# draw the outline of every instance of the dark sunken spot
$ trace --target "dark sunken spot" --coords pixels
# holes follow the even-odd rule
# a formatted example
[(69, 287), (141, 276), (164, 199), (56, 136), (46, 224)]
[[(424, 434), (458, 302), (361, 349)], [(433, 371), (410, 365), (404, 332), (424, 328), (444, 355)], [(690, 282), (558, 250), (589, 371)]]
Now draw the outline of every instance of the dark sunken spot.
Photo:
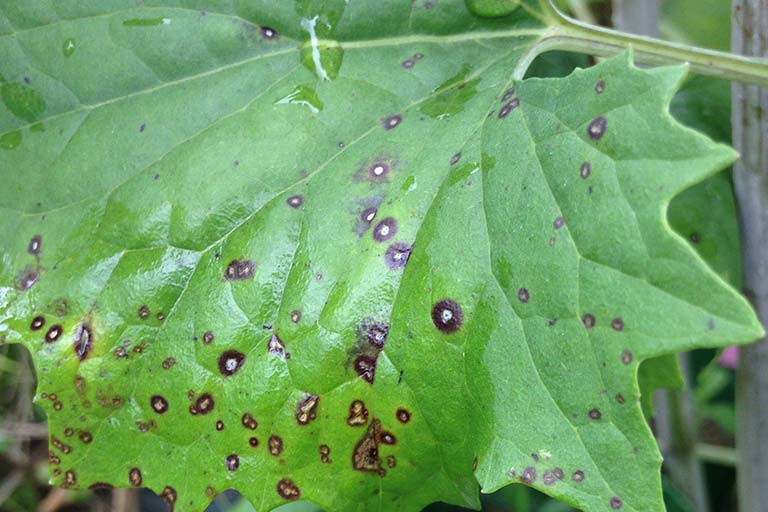
[(525, 484), (532, 485), (536, 480), (536, 469), (533, 467), (526, 467), (523, 471), (520, 476), (520, 481)]
[(283, 498), (287, 500), (297, 500), (300, 496), (300, 492), (299, 488), (295, 485), (293, 481), (289, 479), (281, 479), (278, 483), (276, 488), (279, 495)]
[(610, 500), (610, 507), (615, 510), (621, 509), (623, 505), (623, 504), (622, 500), (618, 497), (613, 496)]
[(307, 395), (297, 403), (296, 412), (295, 416), (298, 424), (301, 425), (305, 425), (309, 423), (317, 417), (317, 408), (319, 401), (319, 397), (316, 395)]
[(129, 474), (129, 481), (132, 486), (136, 487), (140, 487), (143, 481), (142, 474), (139, 468), (134, 467), (130, 469)]
[(408, 59), (404, 61), (401, 64), (403, 68), (410, 69), (414, 67), (415, 63), (415, 61), (411, 59)]
[(262, 37), (265, 39), (270, 40), (278, 39), (279, 37), (279, 33), (275, 30), (269, 27), (262, 27), (261, 30)]
[(590, 138), (594, 140), (600, 140), (604, 136), (607, 125), (607, 121), (605, 117), (600, 116), (591, 121), (588, 127), (587, 132)]
[(232, 454), (226, 457), (226, 466), (228, 471), (233, 472), (239, 468), (240, 462), (238, 455)]
[(614, 318), (611, 323), (611, 327), (616, 331), (620, 332), (623, 331), (624, 327), (624, 323), (622, 319), (620, 318)]
[(225, 272), (225, 278), (229, 280), (244, 280), (253, 278), (254, 266), (254, 262), (249, 260), (232, 260), (228, 265)]
[(212, 343), (214, 339), (214, 334), (213, 332), (209, 330), (204, 333), (203, 338), (203, 343), (207, 345), (208, 344)]
[(588, 414), (589, 414), (590, 419), (595, 420), (600, 420), (602, 416), (601, 412), (598, 408), (594, 408), (590, 410)]
[(633, 356), (632, 352), (628, 350), (624, 350), (621, 354), (621, 360), (623, 364), (628, 365), (632, 362), (633, 358)]
[(242, 417), (241, 422), (243, 426), (247, 429), (251, 430), (255, 430), (258, 426), (257, 422), (254, 418), (251, 413), (245, 413)]
[(597, 94), (602, 94), (605, 90), (606, 86), (604, 81), (602, 80), (601, 80), (597, 82), (595, 86), (595, 90)]
[(463, 313), (459, 304), (449, 299), (445, 299), (438, 302), (433, 306), (431, 314), (432, 320), (436, 328), (442, 332), (449, 334), (458, 331), (463, 321)]
[(587, 313), (582, 316), (582, 322), (585, 328), (590, 329), (594, 327), (596, 322), (594, 315)]
[(138, 315), (140, 319), (144, 320), (150, 317), (151, 313), (151, 312), (147, 305), (142, 305), (138, 310)]
[(52, 326), (48, 330), (45, 335), (45, 342), (49, 343), (57, 341), (61, 335), (63, 331), (62, 325), (57, 324)]
[(581, 470), (576, 470), (572, 475), (572, 480), (575, 482), (579, 483), (583, 481), (585, 476), (583, 471)]
[(252, 447), (258, 447), (259, 443), (258, 439), (255, 437), (250, 437), (249, 440), (249, 445)]
[(412, 248), (408, 243), (396, 242), (389, 246), (384, 257), (387, 267), (393, 270), (403, 268), (405, 267), (410, 256)]
[(528, 303), (530, 299), (530, 295), (529, 291), (525, 288), (520, 288), (518, 291), (518, 299), (519, 299), (521, 303)]
[(213, 410), (215, 406), (215, 402), (211, 394), (205, 393), (199, 396), (196, 400), (194, 404), (190, 407), (190, 411), (193, 415), (198, 414), (205, 415), (209, 413)]
[(160, 414), (164, 414), (168, 410), (169, 406), (168, 401), (163, 397), (159, 395), (153, 395), (150, 400), (150, 404), (152, 408), (156, 413)]
[(385, 130), (390, 130), (398, 126), (402, 122), (402, 118), (399, 114), (395, 114), (386, 118), (381, 122)]
[(347, 424), (354, 427), (365, 425), (367, 423), (368, 415), (368, 411), (363, 402), (359, 400), (355, 400), (350, 404), (349, 411), (347, 420)]
[(34, 331), (36, 331), (42, 328), (45, 324), (45, 318), (42, 316), (36, 316), (32, 321), (30, 325), (30, 329)]
[(93, 333), (91, 327), (86, 323), (81, 323), (76, 330), (73, 339), (73, 346), (75, 353), (80, 361), (84, 361), (92, 349), (93, 345)]
[(410, 420), (411, 415), (409, 411), (403, 408), (399, 408), (396, 412), (396, 417), (400, 422), (404, 424), (409, 422)]
[(580, 168), (580, 175), (582, 179), (586, 179), (590, 176), (591, 172), (591, 163), (589, 162), (583, 162)]
[(33, 236), (28, 245), (28, 252), (31, 254), (36, 256), (39, 255), (41, 249), (42, 237), (38, 235)]
[(563, 217), (559, 216), (554, 220), (553, 224), (554, 230), (558, 230), (564, 226), (565, 222)]
[(354, 364), (355, 370), (360, 377), (367, 382), (373, 383), (375, 378), (376, 359), (365, 355), (360, 355), (355, 359)]
[(298, 208), (302, 206), (304, 201), (303, 196), (299, 195), (295, 195), (293, 196), (292, 196), (287, 199), (287, 203), (290, 207), (294, 208)]
[(218, 366), (221, 374), (227, 377), (234, 375), (243, 365), (245, 360), (245, 356), (243, 353), (236, 350), (225, 350), (220, 356), (218, 360)]
[(375, 227), (373, 231), (373, 237), (375, 241), (380, 242), (386, 241), (394, 237), (397, 232), (397, 221), (392, 217), (386, 217), (379, 222)]
[(453, 155), (450, 161), (450, 165), (452, 166), (456, 164), (460, 161), (461, 157), (461, 153), (460, 152)]
[(498, 116), (501, 119), (506, 118), (512, 110), (516, 109), (520, 104), (519, 98), (515, 98), (505, 104), (499, 111)]
[(365, 331), (365, 336), (368, 342), (376, 348), (381, 350), (384, 346), (388, 335), (389, 325), (385, 323), (381, 323), (377, 322), (369, 325)]
[(283, 441), (281, 437), (275, 435), (271, 435), (268, 440), (268, 445), (270, 454), (274, 456), (278, 456), (282, 453), (283, 449)]

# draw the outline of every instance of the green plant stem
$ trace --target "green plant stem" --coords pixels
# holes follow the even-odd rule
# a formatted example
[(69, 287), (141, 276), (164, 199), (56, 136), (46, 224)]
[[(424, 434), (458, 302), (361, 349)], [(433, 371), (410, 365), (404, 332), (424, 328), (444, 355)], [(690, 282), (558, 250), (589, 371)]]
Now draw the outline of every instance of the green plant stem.
[(544, 17), (551, 26), (536, 48), (541, 52), (555, 49), (581, 52), (603, 57), (608, 57), (632, 47), (637, 62), (654, 65), (687, 63), (694, 73), (747, 83), (768, 86), (768, 60), (745, 57), (717, 51), (698, 48), (682, 44), (668, 42), (649, 37), (634, 35), (592, 25), (570, 18), (557, 9), (549, 0), (540, 0)]
[(696, 456), (703, 462), (707, 462), (717, 464), (722, 466), (735, 467), (738, 465), (739, 456), (737, 451), (733, 448), (725, 447), (703, 443), (696, 444), (695, 450)]

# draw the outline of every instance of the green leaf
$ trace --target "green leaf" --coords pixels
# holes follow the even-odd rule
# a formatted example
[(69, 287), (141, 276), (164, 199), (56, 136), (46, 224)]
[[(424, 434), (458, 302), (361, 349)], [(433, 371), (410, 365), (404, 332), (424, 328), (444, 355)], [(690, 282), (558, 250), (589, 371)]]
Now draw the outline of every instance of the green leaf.
[(300, 498), (330, 510), (416, 510), (436, 500), (477, 508), (479, 486), (486, 492), (521, 481), (584, 510), (661, 510), (660, 456), (642, 415), (636, 375), (640, 361), (692, 348), (750, 341), (763, 332), (745, 300), (727, 286), (665, 222), (670, 198), (733, 161), (733, 151), (675, 123), (667, 111), (684, 69), (637, 70), (626, 55), (562, 79), (510, 80), (513, 68), (544, 31), (525, 9), (492, 21), (475, 17), (460, 0), (245, 2), (234, 8), (229, 2), (148, 2), (111, 2), (7, 2), (0, 9), (0, 71), (8, 83), (26, 84), (44, 103), (32, 122), (9, 105), (0, 118), (0, 136), (21, 132), (18, 142), (0, 150), (0, 237), (0, 335), (6, 343), (23, 343), (31, 351), (40, 380), (36, 400), (50, 416), (52, 481), (66, 487), (144, 485), (161, 494), (177, 511), (202, 510), (216, 493), (235, 487), (260, 511)]

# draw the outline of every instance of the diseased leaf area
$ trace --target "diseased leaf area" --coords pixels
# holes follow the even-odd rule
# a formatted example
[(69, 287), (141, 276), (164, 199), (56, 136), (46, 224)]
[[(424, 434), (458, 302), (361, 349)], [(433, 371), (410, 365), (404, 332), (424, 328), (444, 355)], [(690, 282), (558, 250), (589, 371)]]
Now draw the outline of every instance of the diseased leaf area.
[(49, 414), (51, 481), (66, 488), (149, 486), (176, 511), (198, 511), (223, 490), (235, 487), (261, 511), (304, 498), (330, 510), (416, 510), (436, 500), (477, 508), (479, 486), (489, 492), (511, 483), (526, 484), (585, 510), (662, 510), (658, 450), (641, 412), (636, 370), (641, 361), (686, 349), (753, 340), (762, 331), (745, 301), (712, 272), (665, 220), (669, 199), (733, 161), (733, 151), (673, 122), (667, 106), (683, 72), (679, 69), (637, 70), (626, 55), (564, 78), (510, 81), (512, 70), (543, 30), (525, 8), (493, 21), (474, 16), (460, 0), (240, 2), (113, 1), (4, 2), (0, 8), (0, 67), (3, 105), (0, 120), (0, 335), (5, 342), (26, 344), (33, 356), (39, 381), (36, 401)]

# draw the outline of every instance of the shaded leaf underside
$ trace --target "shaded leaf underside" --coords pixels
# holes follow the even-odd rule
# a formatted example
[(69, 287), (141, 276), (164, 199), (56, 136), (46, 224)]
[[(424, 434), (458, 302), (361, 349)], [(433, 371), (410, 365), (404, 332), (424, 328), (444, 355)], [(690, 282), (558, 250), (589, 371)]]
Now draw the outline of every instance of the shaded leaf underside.
[[(689, 348), (750, 341), (761, 332), (747, 304), (710, 271), (664, 220), (669, 198), (731, 162), (734, 152), (674, 123), (666, 109), (682, 69), (637, 70), (626, 55), (564, 79), (510, 81), (511, 72), (540, 29), (522, 11), (502, 20), (480, 21), (460, 1), (250, 2), (235, 9), (227, 2), (144, 2), (142, 9), (125, 2), (11, 2), (0, 7), (0, 63), (5, 110), (0, 118), (0, 235), (0, 336), (29, 346), (39, 375), (37, 402), (49, 413), (53, 482), (66, 486), (149, 486), (179, 510), (202, 510), (214, 494), (235, 487), (261, 511), (301, 497), (331, 510), (414, 510), (436, 500), (477, 507), (477, 481), (486, 492), (521, 481), (586, 510), (661, 510), (658, 452), (641, 412), (635, 374), (641, 360)], [(307, 47), (312, 32), (321, 45)]]

